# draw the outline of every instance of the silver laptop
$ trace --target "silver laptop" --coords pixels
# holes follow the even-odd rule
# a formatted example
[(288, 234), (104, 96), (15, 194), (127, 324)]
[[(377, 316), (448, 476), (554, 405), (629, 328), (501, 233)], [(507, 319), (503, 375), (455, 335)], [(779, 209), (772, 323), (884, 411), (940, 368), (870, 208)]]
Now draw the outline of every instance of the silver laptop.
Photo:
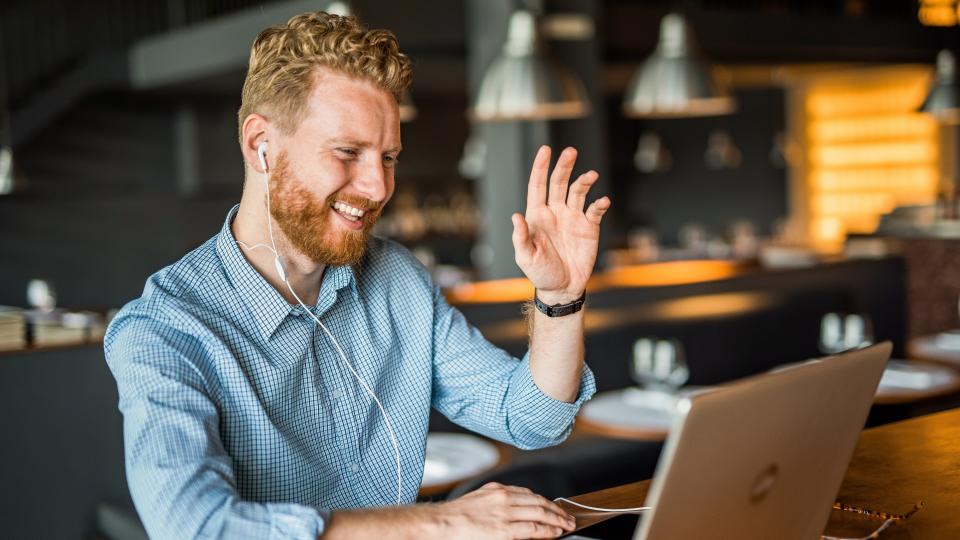
[(661, 539), (818, 539), (823, 532), (892, 348), (888, 342), (821, 360), (814, 360), (732, 383), (718, 389), (681, 400), (680, 409), (662, 453), (645, 505), (653, 507), (639, 521), (634, 540)]

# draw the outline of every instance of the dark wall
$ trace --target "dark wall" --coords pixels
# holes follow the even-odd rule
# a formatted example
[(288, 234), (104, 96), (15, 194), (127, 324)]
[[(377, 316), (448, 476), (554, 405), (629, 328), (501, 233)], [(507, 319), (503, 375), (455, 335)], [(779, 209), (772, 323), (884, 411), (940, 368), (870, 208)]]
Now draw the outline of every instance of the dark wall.
[[(620, 111), (622, 97), (618, 96), (609, 103), (611, 131), (609, 142), (618, 198), (621, 202), (621, 218), (626, 228), (655, 227), (663, 244), (676, 244), (679, 230), (685, 223), (698, 222), (714, 234), (723, 234), (728, 226), (736, 220), (750, 220), (759, 233), (769, 233), (773, 222), (787, 214), (787, 191), (786, 170), (770, 160), (775, 134), (785, 129), (784, 92), (779, 88), (737, 90), (738, 110), (730, 116), (663, 120), (638, 120), (625, 118)], [(642, 173), (634, 167), (633, 158), (640, 135), (646, 132), (657, 133), (672, 156), (672, 168), (664, 172)], [(726, 130), (742, 153), (742, 161), (738, 168), (714, 170), (708, 167), (704, 158), (710, 132), (716, 129)]]
[[(186, 99), (178, 96), (103, 94), (87, 100), (17, 152), (18, 165), (29, 178), (26, 191), (0, 198), (0, 304), (24, 305), (26, 285), (30, 278), (51, 279), (57, 287), (59, 306), (108, 308), (119, 306), (141, 293), (145, 279), (218, 232), (228, 209), (239, 201), (244, 176), (236, 131), (237, 100), (207, 97)], [(464, 98), (425, 93), (414, 96), (422, 103), (417, 121), (403, 126), (404, 150), (397, 174), (397, 187), (420, 194), (470, 191), (473, 187), (455, 172), (467, 131)], [(189, 106), (196, 114), (199, 187), (194, 195), (183, 195), (179, 187), (174, 128), (179, 108)]]
[[(35, 277), (51, 279), (58, 289), (59, 305), (71, 307), (115, 308), (141, 292), (145, 278), (213, 234), (232, 201), (238, 198), (243, 177), (233, 137), (225, 139), (223, 145), (203, 144), (201, 150), (209, 169), (215, 167), (220, 175), (207, 170), (212, 193), (189, 199), (177, 195), (173, 135), (173, 104), (144, 97), (104, 95), (86, 101), (17, 152), (18, 165), (29, 179), (26, 191), (0, 199), (0, 252), (5, 262), (0, 267), (0, 304), (24, 305), (26, 282)], [(219, 124), (213, 113), (200, 115), (201, 136), (218, 133)]]

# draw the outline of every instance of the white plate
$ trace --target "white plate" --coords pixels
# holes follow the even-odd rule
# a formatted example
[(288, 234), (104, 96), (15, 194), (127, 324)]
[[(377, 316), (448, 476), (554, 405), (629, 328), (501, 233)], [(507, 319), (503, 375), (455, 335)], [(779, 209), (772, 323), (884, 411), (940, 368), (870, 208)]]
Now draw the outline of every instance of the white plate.
[(594, 423), (629, 428), (669, 430), (675, 414), (678, 397), (670, 394), (631, 387), (626, 389), (600, 393), (595, 396), (583, 406), (581, 417)]
[(892, 359), (888, 363), (877, 390), (877, 395), (896, 393), (900, 391), (928, 391), (953, 385), (958, 378), (958, 374), (950, 368), (928, 364)]
[(455, 433), (432, 432), (427, 435), (425, 464), (421, 485), (435, 485), (458, 481), (481, 473), (494, 467), (500, 458), (497, 449), (491, 442), (472, 435)]

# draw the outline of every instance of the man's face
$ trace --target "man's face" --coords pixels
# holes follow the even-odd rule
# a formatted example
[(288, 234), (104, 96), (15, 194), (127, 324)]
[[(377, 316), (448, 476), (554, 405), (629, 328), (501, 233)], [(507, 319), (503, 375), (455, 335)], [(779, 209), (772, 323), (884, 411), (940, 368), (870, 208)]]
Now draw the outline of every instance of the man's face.
[(314, 81), (301, 124), (294, 134), (281, 137), (280, 151), (271, 167), (270, 205), (273, 218), (295, 248), (318, 263), (333, 265), (355, 264), (363, 255), (370, 231), (394, 191), (394, 167), (401, 148), (398, 105), (390, 94), (369, 82), (353, 79), (321, 67)]

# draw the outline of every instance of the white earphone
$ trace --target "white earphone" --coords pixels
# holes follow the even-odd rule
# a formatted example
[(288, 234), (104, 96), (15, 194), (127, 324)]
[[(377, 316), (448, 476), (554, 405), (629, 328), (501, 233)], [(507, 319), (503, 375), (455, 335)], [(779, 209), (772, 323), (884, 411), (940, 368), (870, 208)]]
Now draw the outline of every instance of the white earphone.
[(260, 164), (265, 173), (269, 172), (266, 160), (266, 155), (267, 141), (259, 143), (257, 151)]
[(371, 397), (377, 405), (386, 425), (395, 451), (397, 470), (397, 505), (402, 504), (402, 487), (401, 464), (398, 441), (389, 417), (382, 403), (365, 380), (359, 374), (352, 365), (338, 342), (332, 334), (313, 312), (303, 302), (291, 286), (285, 271), (284, 262), (277, 249), (274, 238), (272, 227), (272, 215), (270, 207), (270, 199), (269, 170), (266, 159), (267, 141), (258, 144), (257, 151), (260, 164), (263, 170), (267, 190), (266, 205), (267, 221), (270, 245), (260, 244), (253, 246), (248, 246), (242, 242), (238, 241), (241, 246), (251, 250), (261, 247), (269, 248), (275, 255), (274, 263), (278, 276), (286, 285), (290, 292), (304, 310), (324, 332), (334, 345), (339, 355), (360, 385)]

